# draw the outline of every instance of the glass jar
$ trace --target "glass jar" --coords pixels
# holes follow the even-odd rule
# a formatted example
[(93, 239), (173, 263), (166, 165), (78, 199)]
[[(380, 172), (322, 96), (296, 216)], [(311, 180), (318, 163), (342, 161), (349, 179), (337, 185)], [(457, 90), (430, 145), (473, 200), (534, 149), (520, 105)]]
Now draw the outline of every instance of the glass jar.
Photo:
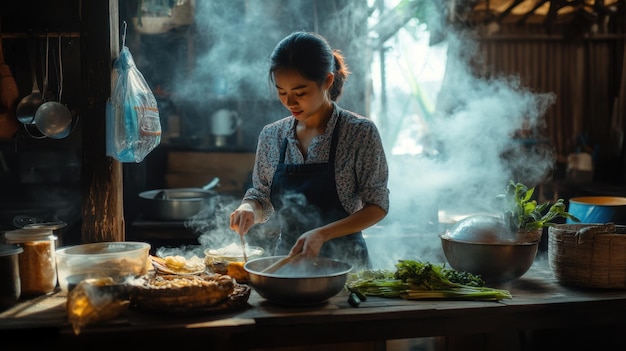
[(16, 245), (0, 244), (0, 281), (2, 282), (0, 285), (0, 312), (15, 305), (18, 301), (21, 294), (19, 272), (18, 255), (22, 253), (23, 249)]
[(23, 251), (19, 256), (19, 271), (21, 286), (21, 296), (36, 296), (46, 294), (54, 291), (57, 285), (57, 276), (55, 252), (55, 242), (57, 238), (50, 229), (40, 228), (23, 229), (8, 231), (5, 234), (5, 241), (9, 244), (16, 244), (22, 247)]

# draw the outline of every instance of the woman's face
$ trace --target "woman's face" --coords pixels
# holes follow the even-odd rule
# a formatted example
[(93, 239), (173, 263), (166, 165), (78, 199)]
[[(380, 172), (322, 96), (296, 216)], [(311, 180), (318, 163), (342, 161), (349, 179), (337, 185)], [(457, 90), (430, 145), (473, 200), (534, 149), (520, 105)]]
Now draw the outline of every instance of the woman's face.
[(291, 70), (279, 70), (274, 73), (274, 79), (276, 86), (278, 96), (281, 102), (292, 114), (298, 121), (304, 121), (312, 117), (318, 116), (321, 111), (325, 111), (325, 109), (331, 102), (326, 92), (332, 83), (333, 75), (329, 73), (329, 75), (325, 82), (320, 86), (314, 81), (306, 79), (298, 72), (290, 69)]

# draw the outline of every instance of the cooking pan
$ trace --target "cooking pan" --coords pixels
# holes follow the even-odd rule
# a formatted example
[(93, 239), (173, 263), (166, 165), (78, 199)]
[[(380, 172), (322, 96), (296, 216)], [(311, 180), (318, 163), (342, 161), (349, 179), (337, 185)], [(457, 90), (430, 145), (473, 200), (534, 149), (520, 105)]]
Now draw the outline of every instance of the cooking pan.
[(141, 192), (139, 196), (144, 203), (144, 214), (147, 218), (155, 220), (172, 221), (183, 221), (189, 217), (196, 215), (201, 211), (207, 202), (207, 200), (217, 194), (212, 190), (219, 182), (219, 178), (215, 177), (212, 181), (200, 188), (180, 188), (158, 189)]

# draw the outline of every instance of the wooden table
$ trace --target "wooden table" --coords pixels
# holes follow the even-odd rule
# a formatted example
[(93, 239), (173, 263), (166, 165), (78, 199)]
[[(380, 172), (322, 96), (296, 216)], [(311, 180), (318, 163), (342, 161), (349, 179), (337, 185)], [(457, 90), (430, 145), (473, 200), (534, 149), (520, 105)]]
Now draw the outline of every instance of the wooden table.
[(238, 311), (213, 314), (167, 315), (130, 310), (115, 320), (86, 326), (78, 336), (73, 333), (65, 311), (65, 296), (54, 294), (25, 301), (0, 314), (0, 339), (3, 345), (23, 349), (58, 346), (80, 349), (95, 346), (105, 349), (120, 346), (121, 340), (137, 340), (144, 348), (163, 349), (164, 343), (174, 343), (182, 347), (223, 350), (242, 350), (356, 342), (371, 342), (375, 349), (384, 349), (384, 340), (431, 337), (447, 337), (446, 349), (473, 349), (467, 344), (459, 348), (459, 343), (479, 340), (477, 349), (488, 349), (493, 335), (516, 335), (516, 342), (507, 344), (508, 350), (567, 349), (589, 349), (589, 342), (598, 347), (618, 345), (626, 345), (626, 290), (594, 290), (564, 287), (556, 282), (548, 267), (546, 257), (539, 256), (529, 271), (521, 278), (495, 287), (510, 290), (513, 299), (496, 302), (464, 301), (410, 301), (370, 297), (357, 308), (347, 304), (347, 294), (341, 293), (322, 305), (296, 308), (274, 305), (252, 292), (248, 307)]

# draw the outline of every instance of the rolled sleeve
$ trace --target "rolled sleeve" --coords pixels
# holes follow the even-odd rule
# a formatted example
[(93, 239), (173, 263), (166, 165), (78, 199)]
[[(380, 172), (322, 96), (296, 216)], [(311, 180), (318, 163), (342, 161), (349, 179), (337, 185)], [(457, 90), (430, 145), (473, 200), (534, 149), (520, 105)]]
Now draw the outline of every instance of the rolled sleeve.
[(365, 147), (361, 147), (357, 152), (357, 161), (356, 165), (357, 183), (359, 187), (358, 193), (363, 204), (374, 204), (379, 206), (387, 213), (389, 209), (388, 170), (388, 166), (379, 133), (372, 122), (365, 130), (364, 140), (366, 141)]

